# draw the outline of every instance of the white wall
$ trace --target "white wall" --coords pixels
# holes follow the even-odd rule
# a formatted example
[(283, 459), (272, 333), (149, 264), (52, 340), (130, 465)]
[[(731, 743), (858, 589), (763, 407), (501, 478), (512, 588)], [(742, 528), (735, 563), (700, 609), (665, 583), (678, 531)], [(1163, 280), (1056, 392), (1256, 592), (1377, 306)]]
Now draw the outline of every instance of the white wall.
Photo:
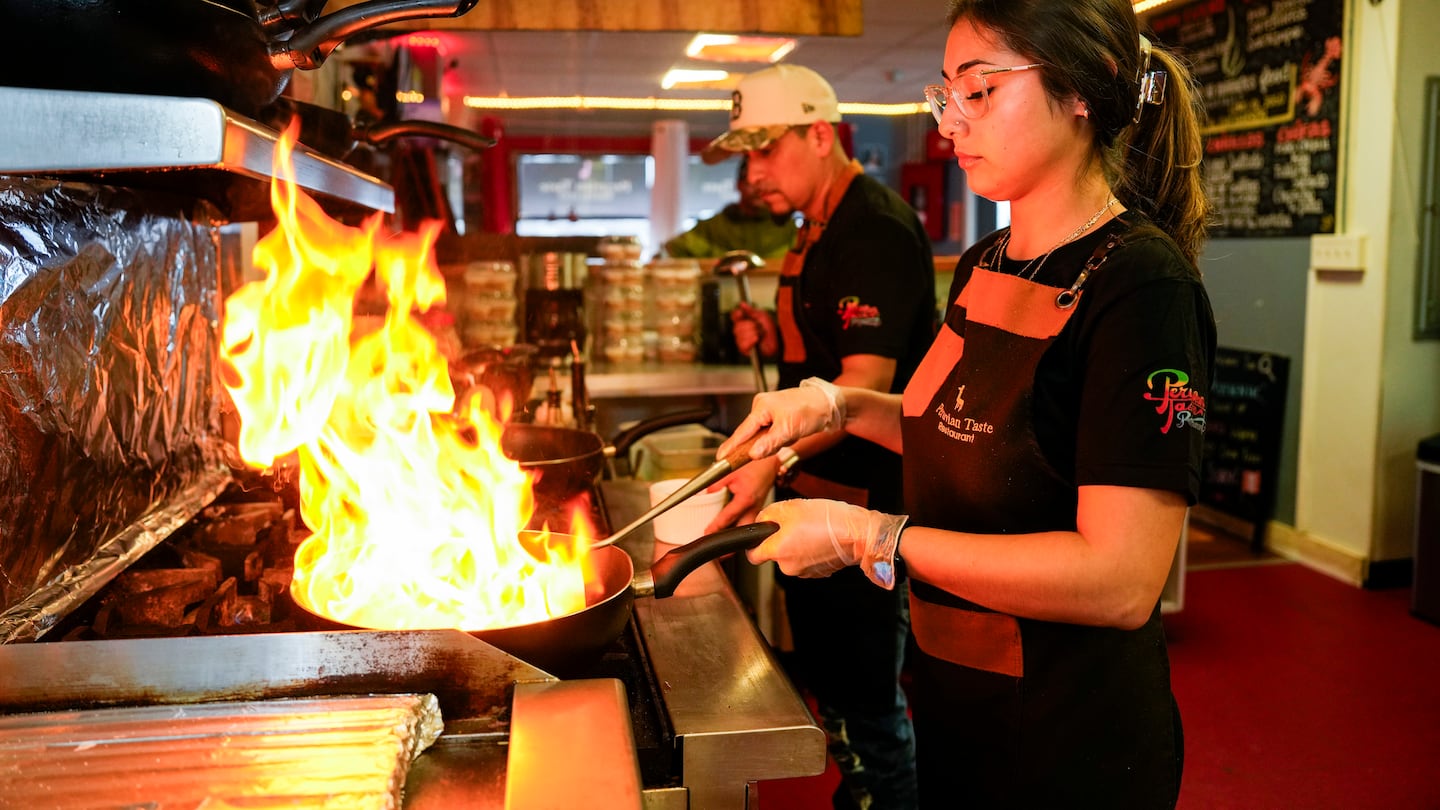
[(1382, 366), (1380, 427), (1377, 456), (1378, 478), (1376, 526), (1372, 551), (1372, 560), (1402, 559), (1411, 556), (1414, 530), (1415, 456), (1417, 440), (1440, 431), (1440, 341), (1414, 341), (1413, 331), (1420, 220), (1420, 180), (1423, 168), (1424, 111), (1421, 106), (1426, 76), (1440, 76), (1440, 4), (1430, 0), (1404, 0), (1402, 21), (1396, 41), (1395, 105), (1396, 126), (1388, 171), (1392, 179), (1387, 236), (1388, 254), (1383, 257), (1388, 283)]
[[(1417, 439), (1440, 428), (1440, 407), (1435, 389), (1440, 376), (1440, 346), (1414, 343), (1410, 338), (1415, 252), (1415, 183), (1420, 135), (1416, 70), (1438, 73), (1435, 0), (1348, 0), (1344, 87), (1344, 122), (1338, 233), (1366, 235), (1365, 273), (1311, 274), (1308, 282), (1295, 539), (1300, 555), (1350, 581), (1363, 581), (1370, 560), (1407, 556), (1414, 492), (1414, 446)], [(1402, 29), (1409, 65), (1401, 69)]]

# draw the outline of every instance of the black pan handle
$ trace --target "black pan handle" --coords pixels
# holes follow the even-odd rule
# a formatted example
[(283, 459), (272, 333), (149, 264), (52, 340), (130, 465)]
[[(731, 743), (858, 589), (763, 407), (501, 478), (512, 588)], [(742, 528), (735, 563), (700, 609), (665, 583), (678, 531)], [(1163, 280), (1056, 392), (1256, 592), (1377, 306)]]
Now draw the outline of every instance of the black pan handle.
[(714, 415), (714, 408), (698, 408), (650, 417), (617, 434), (611, 442), (617, 456), (624, 457), (632, 444), (647, 435), (665, 428), (690, 424), (703, 424)]
[(765, 521), (726, 529), (707, 535), (667, 553), (654, 562), (647, 573), (653, 582), (653, 595), (657, 598), (664, 598), (672, 595), (677, 587), (689, 574), (702, 565), (732, 553), (756, 547), (779, 528), (778, 523)]

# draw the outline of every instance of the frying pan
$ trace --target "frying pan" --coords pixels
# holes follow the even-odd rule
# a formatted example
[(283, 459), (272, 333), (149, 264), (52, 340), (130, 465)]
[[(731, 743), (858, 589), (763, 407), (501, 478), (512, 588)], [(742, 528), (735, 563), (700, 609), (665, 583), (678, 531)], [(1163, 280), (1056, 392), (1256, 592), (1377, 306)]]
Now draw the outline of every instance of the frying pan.
[(0, 0), (0, 29), (8, 32), (6, 57), (0, 64), (0, 85), (24, 87), (211, 98), (245, 116), (255, 117), (282, 93), (294, 69), (317, 69), (338, 45), (359, 33), (404, 20), (461, 16), (479, 0), (371, 0), (322, 16), (325, 0)]
[[(779, 525), (769, 521), (725, 529), (668, 552), (653, 563), (649, 570), (636, 575), (630, 555), (614, 545), (591, 550), (592, 574), (587, 586), (587, 606), (577, 611), (539, 622), (467, 632), (475, 637), (558, 677), (575, 677), (582, 674), (585, 667), (597, 661), (626, 628), (636, 596), (669, 597), (689, 574), (705, 563), (732, 553), (755, 547), (777, 530)], [(310, 615), (316, 626), (325, 628), (356, 629), (319, 615), (295, 593), (297, 606)]]

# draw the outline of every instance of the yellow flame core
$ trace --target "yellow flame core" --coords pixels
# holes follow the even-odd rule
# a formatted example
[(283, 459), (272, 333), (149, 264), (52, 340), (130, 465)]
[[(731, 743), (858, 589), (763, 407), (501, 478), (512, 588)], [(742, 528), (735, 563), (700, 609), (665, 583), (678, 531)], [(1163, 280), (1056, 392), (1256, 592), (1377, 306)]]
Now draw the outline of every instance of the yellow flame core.
[[(227, 386), (241, 418), (239, 449), (246, 461), (262, 468), (293, 451), (299, 459), (302, 518), (313, 533), (298, 550), (291, 590), (297, 601), (318, 614), (349, 625), (381, 629), (454, 628), (473, 630), (539, 621), (583, 609), (590, 536), (522, 532), (535, 509), (530, 477), (501, 451), (502, 425), (474, 399), (465, 413), (454, 415), (455, 393), (435, 339), (409, 314), (444, 302), (445, 286), (432, 254), (439, 223), (428, 223), (420, 232), (381, 236), (379, 214), (356, 228), (335, 221), (293, 183), (294, 126), (278, 142), (272, 201), (279, 225), (255, 247), (254, 260), (266, 278), (244, 286), (227, 299), (222, 338)], [(354, 298), (372, 272), (386, 291), (389, 308), (382, 327), (366, 335), (354, 335)]]

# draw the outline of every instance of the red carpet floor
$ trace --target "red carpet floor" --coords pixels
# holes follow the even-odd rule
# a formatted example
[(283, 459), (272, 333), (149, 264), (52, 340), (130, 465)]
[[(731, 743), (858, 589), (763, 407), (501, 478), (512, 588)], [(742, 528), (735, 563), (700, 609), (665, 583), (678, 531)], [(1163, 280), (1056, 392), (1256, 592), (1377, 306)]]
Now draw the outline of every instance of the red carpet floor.
[(1222, 808), (1440, 808), (1440, 628), (1409, 615), (1410, 590), (1363, 591), (1293, 563), (1188, 572), (1185, 610), (1166, 618), (1175, 687), (1186, 729), (1186, 763), (1180, 805), (1183, 810)]
[[(1440, 628), (1409, 615), (1410, 590), (1363, 591), (1293, 563), (1188, 571), (1185, 609), (1166, 618), (1173, 669), (1173, 683), (1185, 722), (1187, 756), (1180, 810), (1259, 810), (1301, 808), (1308, 810), (1440, 810)], [(760, 784), (760, 807), (764, 810), (826, 810), (837, 779), (833, 767), (822, 776)]]

